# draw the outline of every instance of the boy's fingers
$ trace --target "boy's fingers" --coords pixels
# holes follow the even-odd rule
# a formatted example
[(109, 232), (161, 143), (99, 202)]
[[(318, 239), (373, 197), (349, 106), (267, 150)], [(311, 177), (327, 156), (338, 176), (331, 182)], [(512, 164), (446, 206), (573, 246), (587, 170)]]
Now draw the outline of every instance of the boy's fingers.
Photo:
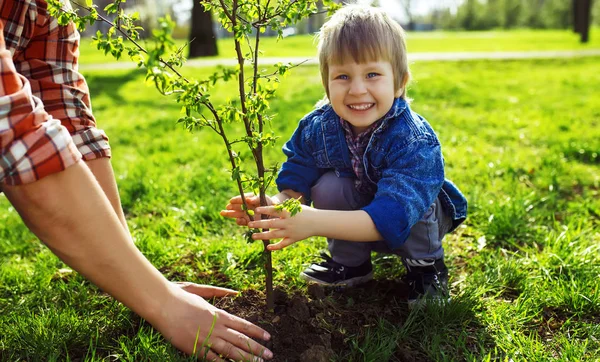
[(287, 217), (287, 212), (285, 211), (280, 211), (276, 210), (275, 206), (262, 206), (256, 208), (255, 211), (259, 213), (268, 215), (274, 217), (279, 217), (283, 218)]
[(253, 228), (264, 229), (280, 229), (284, 226), (283, 219), (268, 219), (260, 220), (256, 217), (255, 220), (248, 223), (248, 226)]
[(241, 198), (238, 194), (238, 196), (233, 196), (235, 197), (230, 198), (229, 203), (241, 203)]
[[(237, 201), (241, 202), (241, 198), (242, 199), (240, 195), (236, 195), (229, 200), (232, 201)], [(256, 196), (252, 193), (245, 193), (244, 196), (246, 199), (251, 198)]]
[(225, 217), (232, 218), (238, 218), (243, 216), (243, 215), (240, 211), (230, 210), (221, 210), (220, 213), (220, 215)]
[(285, 231), (283, 230), (271, 230), (269, 231), (251, 234), (254, 240), (262, 240), (279, 239), (285, 237)]
[(286, 247), (291, 245), (295, 242), (293, 239), (289, 238), (285, 238), (279, 242), (272, 244), (268, 245), (267, 248), (268, 250), (273, 251), (280, 250)]
[(229, 210), (242, 211), (242, 205), (241, 203), (237, 204), (233, 203), (230, 203), (226, 205), (226, 209)]

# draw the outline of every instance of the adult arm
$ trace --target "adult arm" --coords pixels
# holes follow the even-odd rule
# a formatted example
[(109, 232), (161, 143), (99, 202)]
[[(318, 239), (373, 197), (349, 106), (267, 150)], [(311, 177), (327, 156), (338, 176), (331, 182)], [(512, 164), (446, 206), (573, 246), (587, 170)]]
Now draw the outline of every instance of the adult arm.
[[(4, 186), (3, 190), (28, 227), (60, 258), (99, 287), (113, 296), (149, 322), (178, 348), (190, 355), (194, 350), (197, 334), (200, 345), (209, 334), (210, 351), (208, 357), (215, 358), (220, 354), (236, 359), (248, 359), (250, 354), (269, 357), (271, 353), (251, 338), (269, 339), (268, 334), (262, 329), (212, 306), (203, 299), (168, 282), (135, 247), (130, 238), (93, 175), (81, 161), (63, 171), (50, 175), (36, 182), (18, 186)], [(216, 323), (210, 334), (213, 319)]]
[(98, 158), (86, 162), (86, 164), (94, 176), (109, 201), (112, 208), (116, 214), (121, 224), (127, 232), (129, 231), (127, 223), (124, 215), (112, 166), (109, 158)]
[[(0, 143), (3, 155), (0, 164), (0, 185), (27, 225), (43, 242), (65, 262), (151, 323), (178, 348), (187, 353), (192, 353), (197, 339), (202, 343), (211, 331), (209, 358), (218, 360), (217, 353), (236, 359), (247, 359), (249, 353), (270, 357), (270, 352), (248, 337), (268, 339), (266, 332), (248, 322), (215, 308), (197, 295), (214, 296), (229, 294), (228, 290), (206, 287), (180, 286), (169, 282), (151, 265), (135, 247), (114, 208), (108, 200), (97, 179), (105, 180), (103, 170), (95, 177), (85, 165), (68, 132), (46, 113), (40, 100), (32, 95), (30, 83), (16, 72), (10, 53), (4, 46), (3, 24), (0, 20)], [(93, 163), (92, 167), (98, 167), (107, 171), (107, 164)]]

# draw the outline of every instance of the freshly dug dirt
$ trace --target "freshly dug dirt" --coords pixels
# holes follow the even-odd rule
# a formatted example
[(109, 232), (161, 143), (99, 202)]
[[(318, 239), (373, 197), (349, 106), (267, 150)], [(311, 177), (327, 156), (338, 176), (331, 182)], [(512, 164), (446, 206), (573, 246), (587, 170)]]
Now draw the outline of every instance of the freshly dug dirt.
[[(358, 288), (336, 289), (324, 288), (318, 285), (308, 285), (308, 296), (297, 293), (288, 295), (283, 289), (275, 289), (275, 307), (273, 312), (266, 312), (264, 293), (248, 289), (235, 299), (224, 298), (215, 302), (217, 306), (259, 325), (273, 335), (267, 346), (275, 355), (274, 361), (294, 361), (326, 362), (337, 356), (343, 356), (348, 353), (350, 340), (360, 341), (367, 329), (376, 327), (380, 319), (386, 319), (390, 324), (401, 325), (408, 315), (406, 300), (408, 292), (406, 285), (398, 281), (372, 281)], [(427, 361), (426, 357), (420, 353), (405, 346), (398, 346), (393, 359), (397, 361)]]

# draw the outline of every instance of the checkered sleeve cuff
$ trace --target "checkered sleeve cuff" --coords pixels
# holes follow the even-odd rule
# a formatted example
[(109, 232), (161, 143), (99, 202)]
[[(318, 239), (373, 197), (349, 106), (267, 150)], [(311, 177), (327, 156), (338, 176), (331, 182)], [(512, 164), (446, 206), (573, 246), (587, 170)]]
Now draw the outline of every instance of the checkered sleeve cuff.
[(111, 157), (111, 149), (108, 140), (108, 138), (103, 130), (98, 129), (94, 127), (89, 127), (71, 134), (74, 144), (82, 155), (84, 160), (87, 161), (98, 158)]
[(3, 84), (0, 95), (0, 184), (19, 185), (34, 182), (46, 176), (63, 170), (79, 161), (81, 156), (67, 130), (61, 125), (60, 121), (53, 119), (44, 109), (42, 101), (32, 95), (29, 81), (15, 72), (11, 60), (6, 53), (0, 50), (0, 72)]

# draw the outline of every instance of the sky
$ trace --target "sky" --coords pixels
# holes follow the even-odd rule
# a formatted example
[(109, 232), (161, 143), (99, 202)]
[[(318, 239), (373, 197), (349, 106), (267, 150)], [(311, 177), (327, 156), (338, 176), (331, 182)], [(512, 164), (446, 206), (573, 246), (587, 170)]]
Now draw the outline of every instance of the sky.
[[(425, 15), (437, 8), (445, 8), (456, 9), (463, 0), (410, 0), (412, 15)], [(406, 15), (402, 3), (408, 0), (378, 0), (380, 7), (384, 8), (392, 17), (400, 21), (406, 21)], [(189, 19), (194, 0), (171, 0), (174, 4), (174, 8), (178, 23), (186, 22)], [(364, 4), (371, 4), (374, 0), (356, 0), (357, 3)]]
[[(410, 0), (411, 9), (412, 15), (428, 15), (433, 9), (445, 8), (456, 9), (463, 0)], [(379, 6), (381, 7), (393, 17), (398, 20), (406, 21), (406, 14), (404, 8), (404, 6), (400, 4), (403, 3), (407, 0), (378, 0)], [(374, 0), (358, 0), (357, 3), (364, 4), (371, 4)]]

